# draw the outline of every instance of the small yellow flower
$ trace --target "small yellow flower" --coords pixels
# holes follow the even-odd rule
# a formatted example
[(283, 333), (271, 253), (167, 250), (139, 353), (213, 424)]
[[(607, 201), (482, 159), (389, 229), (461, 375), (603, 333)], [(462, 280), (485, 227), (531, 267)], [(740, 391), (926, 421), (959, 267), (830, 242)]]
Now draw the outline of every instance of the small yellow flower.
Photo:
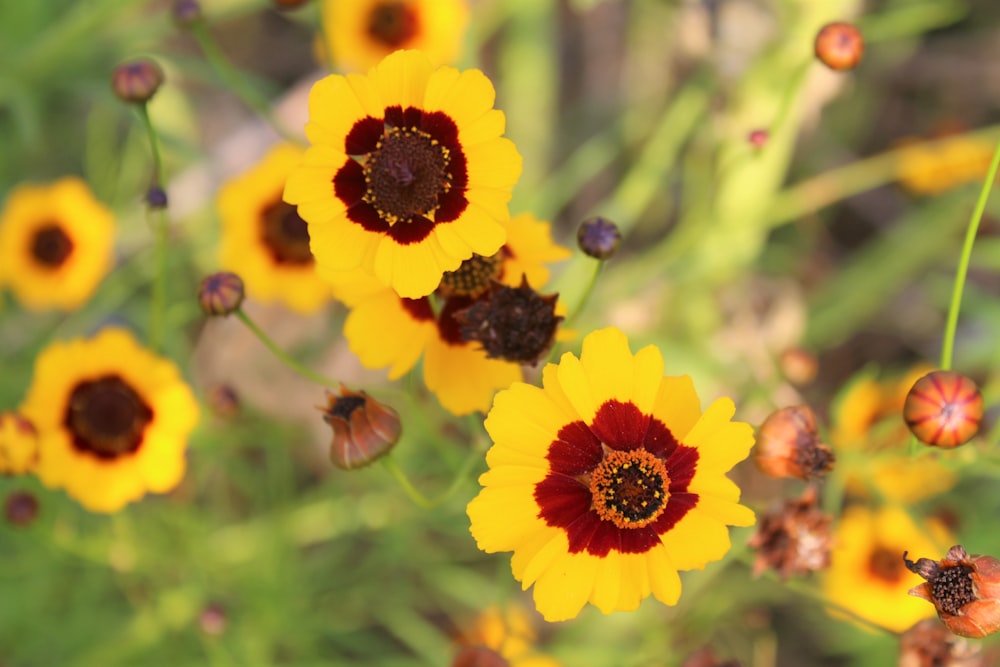
[(682, 591), (678, 570), (700, 569), (724, 556), (731, 546), (727, 526), (749, 526), (756, 520), (751, 509), (739, 504), (740, 488), (724, 474), (748, 455), (754, 441), (751, 425), (730, 421), (736, 408), (728, 398), (717, 399), (704, 413), (690, 377), (663, 377), (664, 361), (658, 349), (649, 345), (633, 355), (623, 332), (609, 327), (587, 335), (579, 358), (570, 353), (544, 368), (542, 388), (518, 382), (498, 394), (484, 424), (494, 443), (487, 455), (489, 470), (478, 479), (483, 488), (467, 507), (472, 533), (480, 549), (490, 553), (513, 550), (512, 571), (524, 589), (534, 586), (534, 602), (546, 621), (573, 619), (589, 601), (604, 613), (636, 609), (649, 594), (668, 605), (676, 604)]
[[(519, 606), (510, 605), (502, 609), (496, 606), (492, 606), (484, 610), (476, 619), (474, 623), (460, 639), (462, 646), (459, 656), (452, 662), (453, 666), (463, 665), (502, 664), (499, 660), (491, 661), (483, 659), (478, 652), (488, 652), (503, 659), (511, 667), (560, 667), (561, 663), (551, 658), (534, 653), (533, 646), (537, 639), (537, 634), (527, 611)], [(480, 657), (477, 661), (473, 656)]]
[(0, 215), (0, 285), (7, 285), (25, 307), (34, 310), (58, 309), (74, 310), (87, 301), (111, 267), (114, 241), (114, 216), (104, 205), (97, 201), (84, 181), (74, 177), (67, 177), (48, 185), (19, 184), (12, 190)]
[(301, 161), (305, 151), (291, 144), (279, 144), (270, 150), (257, 165), (225, 184), (219, 192), (218, 207), (222, 224), (220, 259), (222, 267), (242, 277), (248, 296), (265, 303), (280, 302), (300, 313), (311, 313), (322, 307), (331, 297), (330, 286), (316, 273), (307, 224), (299, 216), (295, 208), (281, 199), (286, 179)]
[(951, 139), (930, 143), (911, 140), (903, 150), (898, 169), (898, 177), (903, 187), (916, 194), (936, 195), (963, 184), (982, 181), (988, 170), (994, 149), (993, 143), (988, 140), (964, 136), (956, 136)]
[(39, 457), (35, 472), (49, 488), (62, 488), (90, 511), (110, 513), (143, 496), (147, 491), (165, 493), (181, 482), (185, 469), (186, 439), (197, 422), (198, 408), (192, 393), (181, 378), (175, 364), (142, 348), (127, 331), (109, 327), (90, 340), (79, 339), (50, 345), (37, 357), (33, 380), (20, 412), (33, 423), (38, 433)]
[(312, 145), (301, 164), (288, 178), (283, 196), (307, 222), (319, 273), (333, 282), (345, 271), (361, 268), (405, 298), (418, 299), (436, 290), (445, 271), (453, 271), (474, 254), (492, 256), (507, 241), (503, 222), (509, 218), (507, 203), (521, 171), (521, 158), (511, 141), (503, 137), (505, 122), (503, 113), (493, 108), (495, 91), (482, 71), (435, 68), (422, 52), (397, 51), (365, 74), (331, 75), (314, 84), (310, 94), (307, 134)]
[(8, 474), (17, 475), (30, 471), (36, 463), (38, 455), (37, 432), (31, 422), (15, 412), (0, 412), (0, 474)]
[(365, 70), (375, 65), (383, 58), (397, 50), (412, 49), (423, 51), (435, 65), (452, 64), (459, 55), (469, 16), (465, 0), (322, 0), (323, 31), (329, 42), (320, 46), (320, 50), (328, 49), (336, 66), (348, 70)]

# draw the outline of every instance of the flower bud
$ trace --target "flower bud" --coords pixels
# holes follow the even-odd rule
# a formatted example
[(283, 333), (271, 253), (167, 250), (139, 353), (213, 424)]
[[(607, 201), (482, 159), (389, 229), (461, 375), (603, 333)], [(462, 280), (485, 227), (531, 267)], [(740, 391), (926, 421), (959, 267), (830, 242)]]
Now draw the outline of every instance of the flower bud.
[(198, 296), (200, 305), (204, 313), (209, 316), (228, 315), (239, 309), (245, 296), (244, 284), (242, 280), (237, 274), (229, 272), (220, 272), (210, 275), (203, 279), (199, 287)]
[(830, 564), (832, 543), (830, 528), (833, 517), (819, 509), (817, 489), (810, 485), (799, 499), (786, 501), (782, 509), (765, 515), (759, 520), (757, 530), (747, 543), (756, 553), (753, 569), (754, 576), (758, 576), (769, 568), (775, 570), (783, 580), (796, 575), (803, 575), (828, 568)]
[(202, 12), (199, 0), (175, 0), (172, 9), (175, 22), (182, 27), (187, 27), (202, 19)]
[(8, 474), (17, 475), (31, 471), (37, 462), (38, 454), (37, 431), (31, 422), (17, 413), (9, 412), (0, 412), (0, 474)]
[(621, 242), (621, 234), (616, 224), (600, 216), (585, 220), (579, 227), (577, 237), (580, 249), (587, 255), (599, 260), (607, 260), (615, 254)]
[(928, 445), (944, 448), (953, 448), (965, 444), (977, 434), (983, 415), (983, 398), (976, 384), (968, 377), (952, 371), (933, 371), (916, 381), (906, 397), (903, 410), (903, 417), (910, 430), (917, 439)]
[(843, 71), (853, 69), (860, 61), (864, 52), (864, 41), (860, 31), (855, 25), (844, 22), (836, 22), (825, 25), (817, 34), (814, 45), (815, 55), (826, 66), (836, 71)]
[(235, 418), (240, 413), (240, 401), (239, 396), (234, 388), (227, 384), (218, 384), (211, 387), (207, 393), (207, 403), (214, 414), (218, 417), (226, 420)]
[(11, 525), (20, 527), (27, 526), (35, 520), (38, 514), (39, 504), (37, 498), (29, 492), (16, 491), (9, 494), (6, 499), (4, 505), (4, 514), (7, 521)]
[(779, 366), (784, 377), (793, 384), (801, 387), (810, 384), (816, 377), (819, 364), (815, 355), (799, 347), (792, 347), (783, 351), (779, 358)]
[(200, 612), (198, 621), (200, 629), (207, 635), (214, 636), (220, 636), (225, 630), (228, 623), (227, 615), (225, 610), (221, 605), (214, 603), (210, 603)]
[(754, 148), (761, 149), (765, 147), (769, 139), (769, 132), (765, 129), (755, 129), (748, 133), (747, 140)]
[(907, 569), (925, 578), (926, 582), (911, 589), (908, 594), (931, 601), (943, 623), (956, 635), (972, 638), (981, 638), (994, 633), (1000, 628), (1000, 560), (986, 555), (969, 555), (961, 544), (950, 548), (944, 559), (936, 561), (923, 557), (914, 562), (907, 559), (907, 551), (902, 556)]
[(815, 414), (808, 406), (801, 405), (782, 408), (769, 415), (758, 430), (757, 443), (754, 449), (754, 460), (760, 470), (767, 475), (778, 478), (794, 477), (804, 480), (820, 476), (832, 469), (835, 458), (830, 448), (821, 442), (818, 437)]
[(157, 186), (152, 186), (147, 190), (145, 198), (147, 205), (152, 209), (163, 209), (167, 207), (168, 203), (168, 197), (165, 190)]
[(129, 103), (144, 104), (155, 94), (164, 80), (164, 73), (156, 62), (148, 58), (138, 58), (118, 65), (113, 71), (112, 82), (112, 88), (116, 95), (122, 100)]
[(324, 421), (332, 427), (334, 433), (330, 448), (330, 459), (337, 467), (348, 470), (365, 466), (388, 453), (396, 444), (401, 434), (401, 423), (396, 411), (368, 396), (366, 392), (354, 392), (341, 385), (340, 396), (327, 392), (328, 403), (323, 416)]

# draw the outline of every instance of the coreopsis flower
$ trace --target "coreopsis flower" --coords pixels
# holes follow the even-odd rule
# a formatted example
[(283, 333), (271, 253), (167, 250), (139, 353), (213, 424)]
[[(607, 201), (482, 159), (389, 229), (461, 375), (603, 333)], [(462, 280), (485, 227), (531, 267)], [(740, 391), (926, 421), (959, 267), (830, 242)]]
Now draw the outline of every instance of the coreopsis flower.
[(16, 412), (0, 412), (0, 474), (17, 475), (29, 472), (37, 462), (38, 454), (37, 431), (31, 422)]
[(466, 0), (322, 0), (323, 33), (327, 41), (320, 46), (320, 50), (329, 53), (335, 66), (348, 70), (364, 70), (377, 64), (381, 59), (398, 50), (411, 49), (423, 51), (434, 65), (446, 65), (455, 62), (459, 56), (469, 16)]
[(903, 422), (902, 413), (907, 394), (914, 383), (931, 369), (920, 364), (899, 378), (876, 379), (869, 371), (855, 377), (835, 399), (831, 415), (829, 440), (838, 457), (838, 465), (845, 471), (849, 489), (853, 494), (866, 495), (873, 490), (888, 501), (907, 504), (931, 497), (950, 489), (957, 481), (956, 472), (945, 464), (946, 457), (940, 454), (913, 456), (909, 454), (910, 433)]
[(332, 428), (334, 433), (330, 448), (330, 459), (337, 467), (347, 470), (365, 466), (387, 454), (396, 444), (402, 432), (399, 416), (394, 409), (375, 400), (364, 391), (354, 392), (341, 385), (339, 395), (327, 392), (328, 404), (323, 410), (323, 419)]
[(917, 380), (907, 394), (903, 410), (903, 418), (912, 433), (922, 442), (928, 445), (949, 449), (965, 444), (978, 433), (983, 414), (983, 397), (978, 387), (970, 378), (953, 371), (941, 370), (931, 372)]
[(897, 667), (988, 667), (989, 663), (978, 647), (956, 636), (946, 627), (934, 619), (925, 619), (918, 622), (904, 633), (900, 639), (900, 655)]
[[(550, 224), (522, 213), (504, 223), (508, 242), (490, 257), (475, 256), (461, 265), (458, 271), (446, 275), (435, 296), (437, 310), (429, 298), (405, 299), (366, 274), (357, 272), (339, 275), (334, 293), (351, 308), (344, 325), (344, 336), (363, 365), (369, 368), (389, 368), (389, 379), (397, 379), (413, 368), (422, 356), (424, 381), (445, 408), (456, 415), (488, 410), (495, 392), (522, 378), (521, 358), (491, 358), (489, 349), (476, 337), (463, 335), (464, 324), (458, 316), (487, 301), (493, 293), (491, 286), (498, 282), (509, 287), (520, 287), (525, 280), (533, 289), (541, 289), (550, 277), (547, 263), (569, 258), (569, 250), (551, 241)], [(538, 329), (549, 335), (551, 320), (542, 314)]]
[(778, 478), (791, 477), (807, 480), (821, 476), (832, 469), (835, 458), (829, 447), (820, 441), (814, 412), (806, 405), (784, 407), (770, 414), (759, 428), (754, 456), (754, 460), (760, 470), (770, 476)]
[(294, 206), (281, 199), (287, 177), (301, 162), (305, 151), (292, 144), (285, 143), (274, 146), (258, 163), (242, 174), (223, 185), (219, 192), (218, 207), (222, 225), (220, 249), (220, 263), (223, 268), (239, 274), (244, 282), (248, 296), (264, 303), (279, 302), (300, 313), (313, 313), (331, 299), (331, 288), (316, 272), (307, 223), (300, 217)]
[(20, 411), (38, 430), (39, 459), (34, 471), (49, 488), (61, 488), (91, 512), (113, 512), (149, 492), (165, 492), (174, 488), (184, 475), (186, 440), (197, 420), (198, 408), (193, 395), (173, 363), (141, 347), (126, 330), (108, 327), (91, 339), (77, 339), (50, 345), (37, 356), (32, 383)]
[(924, 578), (925, 582), (911, 589), (909, 593), (932, 603), (940, 619), (956, 635), (972, 638), (982, 638), (1000, 630), (1000, 560), (987, 555), (969, 555), (961, 544), (951, 547), (944, 558), (939, 561), (921, 557), (915, 562), (907, 559), (904, 551), (903, 560), (908, 569)]
[(471, 626), (459, 638), (460, 647), (450, 667), (559, 667), (561, 663), (549, 657), (536, 653), (533, 647), (537, 639), (537, 633), (528, 613), (519, 606), (511, 605), (502, 609), (493, 605), (483, 611)]
[(753, 574), (758, 576), (767, 569), (774, 569), (783, 579), (826, 569), (829, 565), (832, 540), (830, 529), (833, 517), (819, 509), (817, 488), (809, 485), (800, 498), (786, 501), (781, 509), (764, 515), (759, 520), (757, 530), (747, 544), (757, 552), (753, 566)]
[(405, 298), (418, 299), (436, 290), (445, 271), (454, 271), (472, 255), (493, 256), (506, 242), (504, 223), (509, 217), (507, 204), (521, 171), (521, 158), (511, 141), (503, 137), (504, 115), (493, 107), (495, 94), (492, 84), (480, 70), (434, 69), (426, 55), (416, 51), (397, 51), (366, 74), (331, 75), (316, 83), (310, 92), (307, 132), (311, 144), (302, 164), (290, 174), (284, 192), (285, 201), (298, 205), (298, 213), (308, 224), (312, 250), (320, 274), (335, 282), (341, 273), (360, 267)]
[(901, 141), (897, 172), (900, 185), (909, 192), (919, 195), (935, 196), (966, 183), (981, 182), (987, 173), (994, 149), (993, 140), (962, 135), (946, 138), (947, 134), (939, 140), (931, 142), (916, 138), (911, 138)]
[(678, 570), (699, 569), (724, 556), (731, 546), (727, 526), (753, 525), (754, 512), (739, 504), (740, 488), (724, 474), (750, 453), (754, 432), (748, 424), (731, 421), (735, 405), (727, 398), (718, 399), (703, 413), (690, 377), (663, 377), (664, 361), (657, 347), (648, 346), (633, 354), (624, 333), (614, 327), (591, 332), (584, 340), (580, 358), (569, 352), (542, 370), (542, 388), (518, 382), (498, 394), (484, 424), (494, 443), (487, 454), (488, 471), (478, 479), (483, 488), (467, 507), (472, 533), (480, 549), (490, 553), (513, 550), (512, 573), (525, 589), (532, 586), (535, 605), (547, 621), (573, 619), (589, 601), (604, 613), (636, 609), (648, 595), (673, 606), (682, 592)]
[(865, 620), (894, 632), (902, 632), (919, 620), (933, 615), (933, 609), (905, 595), (917, 581), (904, 565), (901, 556), (905, 550), (935, 551), (935, 542), (949, 539), (946, 532), (939, 524), (929, 521), (919, 526), (901, 508), (890, 506), (874, 511), (862, 506), (852, 506), (845, 511), (835, 531), (830, 567), (824, 572), (822, 589), (831, 602)]
[(97, 201), (85, 182), (75, 177), (67, 177), (46, 185), (21, 184), (12, 189), (0, 214), (0, 285), (7, 285), (22, 305), (33, 310), (59, 309), (74, 310), (88, 300), (111, 267), (114, 241), (114, 217), (110, 210)]

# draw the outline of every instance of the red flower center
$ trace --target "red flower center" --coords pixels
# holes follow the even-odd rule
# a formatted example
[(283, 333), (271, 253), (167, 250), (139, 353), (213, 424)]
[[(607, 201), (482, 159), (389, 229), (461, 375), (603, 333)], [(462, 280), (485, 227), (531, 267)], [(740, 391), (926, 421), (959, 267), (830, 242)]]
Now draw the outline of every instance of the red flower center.
[(57, 269), (67, 260), (74, 248), (73, 242), (60, 225), (54, 222), (50, 222), (38, 227), (31, 239), (31, 255), (38, 263), (49, 269)]
[(307, 223), (298, 215), (296, 207), (283, 201), (279, 200), (264, 207), (260, 212), (260, 240), (277, 264), (310, 265), (314, 262), (310, 247), (310, 240)]
[(377, 3), (369, 13), (367, 30), (370, 37), (391, 50), (396, 50), (403, 47), (413, 39), (418, 32), (418, 17), (414, 9), (406, 2), (397, 1)]
[(112, 459), (137, 450), (141, 445), (145, 428), (152, 421), (153, 411), (131, 387), (118, 376), (110, 375), (97, 380), (79, 383), (71, 393), (63, 424), (71, 432), (73, 445), (78, 450), (90, 453), (102, 459)]

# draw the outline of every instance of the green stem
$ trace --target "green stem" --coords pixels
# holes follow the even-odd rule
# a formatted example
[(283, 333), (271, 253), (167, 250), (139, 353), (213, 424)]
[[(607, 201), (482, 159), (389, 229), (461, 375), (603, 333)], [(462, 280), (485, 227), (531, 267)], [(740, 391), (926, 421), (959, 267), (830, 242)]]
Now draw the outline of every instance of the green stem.
[(998, 143), (977, 202), (976, 207), (969, 222), (955, 278), (943, 341), (941, 356), (941, 368), (946, 371), (951, 368), (956, 330), (961, 302), (972, 251), (980, 222), (1000, 164), (1000, 143)]
[[(168, 222), (164, 209), (159, 209), (153, 213), (154, 240), (154, 269), (148, 343), (151, 350), (155, 352), (160, 349), (165, 331), (165, 315), (167, 296), (168, 252)], [(138, 104), (138, 111), (149, 140), (153, 162), (153, 187), (164, 190), (163, 166), (158, 137), (150, 117), (147, 104)]]
[(320, 385), (330, 388), (339, 388), (339, 383), (313, 371), (294, 360), (280, 347), (241, 309), (236, 309), (235, 314), (244, 323), (271, 352), (278, 359), (291, 369), (303, 377)]
[(462, 463), (452, 481), (444, 491), (434, 498), (429, 498), (419, 491), (391, 456), (386, 456), (381, 459), (383, 465), (399, 484), (414, 503), (424, 509), (432, 509), (442, 504), (454, 495), (466, 479), (469, 472), (474, 464), (482, 458), (482, 454), (476, 448), (471, 450)]
[(237, 71), (228, 61), (216, 42), (204, 20), (200, 19), (191, 24), (190, 29), (210, 65), (225, 85), (262, 118), (285, 140), (301, 144), (302, 140), (291, 133), (276, 117), (269, 102), (254, 87), (249, 84), (246, 75)]

